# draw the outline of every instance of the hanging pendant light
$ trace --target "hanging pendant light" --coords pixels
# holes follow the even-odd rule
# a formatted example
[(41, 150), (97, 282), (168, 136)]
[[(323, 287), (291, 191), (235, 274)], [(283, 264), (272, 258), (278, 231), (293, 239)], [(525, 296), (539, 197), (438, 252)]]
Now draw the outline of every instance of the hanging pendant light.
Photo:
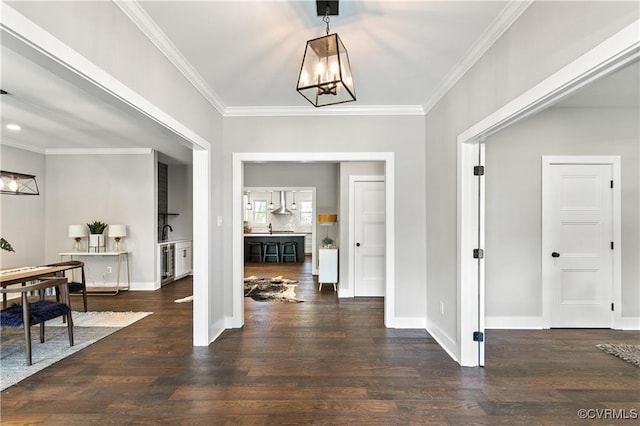
[(270, 202), (267, 207), (269, 211), (270, 210), (274, 210), (275, 206), (274, 206), (272, 198), (273, 198), (273, 191), (270, 191)]
[(296, 191), (292, 191), (293, 197), (293, 201), (291, 206), (291, 210), (295, 210), (297, 209), (296, 200), (295, 202), (295, 197)]
[(338, 15), (338, 1), (317, 1), (317, 8), (320, 12), (322, 6), (325, 5), (323, 21), (326, 25), (326, 36), (307, 41), (306, 47), (297, 86), (297, 91), (316, 107), (356, 101), (355, 91), (347, 51), (337, 33), (329, 34), (329, 15)]

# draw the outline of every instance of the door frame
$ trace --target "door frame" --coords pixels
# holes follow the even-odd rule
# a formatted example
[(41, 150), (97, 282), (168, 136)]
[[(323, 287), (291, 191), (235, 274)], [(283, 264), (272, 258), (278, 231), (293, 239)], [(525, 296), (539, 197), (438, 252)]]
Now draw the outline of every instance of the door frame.
[[(355, 239), (355, 188), (356, 182), (384, 182), (386, 177), (379, 175), (351, 175), (349, 178), (349, 224), (348, 241), (347, 241), (349, 249), (348, 254), (348, 263), (350, 284), (347, 289), (344, 290), (344, 293), (339, 293), (339, 297), (355, 297), (355, 251), (353, 248), (356, 242)], [(385, 229), (387, 225), (386, 215), (385, 218)], [(386, 187), (385, 189), (385, 201), (386, 199)], [(387, 242), (385, 239), (385, 247)]]
[[(541, 259), (546, 258), (552, 250), (545, 231), (545, 196), (549, 190), (551, 166), (561, 164), (608, 165), (612, 166), (612, 178), (614, 182), (612, 198), (612, 213), (614, 250), (613, 251), (613, 271), (612, 290), (613, 302), (617, 308), (613, 310), (610, 320), (609, 328), (614, 328), (621, 318), (622, 294), (622, 281), (621, 277), (622, 267), (621, 220), (621, 156), (542, 156), (542, 175), (541, 212), (542, 216)], [(542, 261), (541, 267), (542, 287), (542, 311), (544, 328), (551, 328), (551, 317), (550, 312), (551, 302), (551, 286), (548, 277), (550, 273), (548, 262)]]
[(457, 190), (457, 296), (457, 306), (458, 326), (456, 339), (457, 343), (457, 361), (464, 366), (480, 366), (479, 359), (484, 358), (478, 356), (478, 343), (473, 340), (473, 333), (477, 331), (484, 332), (484, 315), (480, 315), (478, 300), (484, 299), (484, 292), (479, 279), (477, 259), (473, 259), (472, 252), (479, 235), (484, 234), (484, 220), (478, 221), (478, 215), (484, 216), (483, 206), (479, 207), (479, 197), (484, 198), (484, 194), (479, 194), (477, 179), (473, 174), (473, 167), (478, 164), (479, 151), (483, 146), (484, 138), (536, 113), (569, 96), (581, 88), (596, 80), (612, 73), (637, 60), (640, 56), (640, 39), (637, 29), (640, 24), (638, 19), (522, 94), (469, 127), (457, 136), (458, 177)]
[(232, 154), (232, 301), (232, 316), (225, 318), (226, 328), (241, 328), (244, 324), (243, 259), (243, 235), (242, 212), (244, 207), (242, 201), (244, 182), (244, 163), (249, 162), (364, 162), (380, 162), (384, 163), (385, 183), (385, 238), (386, 242), (385, 259), (385, 276), (384, 323), (387, 328), (396, 328), (395, 305), (395, 177), (395, 154), (391, 152), (246, 152), (240, 153), (236, 152)]

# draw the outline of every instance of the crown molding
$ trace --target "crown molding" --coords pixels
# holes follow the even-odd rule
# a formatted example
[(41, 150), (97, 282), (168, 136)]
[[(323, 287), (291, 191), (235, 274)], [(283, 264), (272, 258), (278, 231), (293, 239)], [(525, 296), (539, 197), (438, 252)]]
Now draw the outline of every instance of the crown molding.
[(444, 96), (488, 50), (535, 0), (513, 0), (508, 3), (494, 20), (487, 28), (483, 35), (474, 43), (464, 56), (462, 60), (457, 63), (442, 81), (438, 88), (428, 99), (423, 106), (425, 114), (429, 112)]
[(152, 148), (62, 148), (60, 149), (46, 149), (45, 151), (46, 155), (148, 155), (154, 152)]
[(330, 106), (319, 108), (307, 106), (259, 107), (228, 107), (225, 112), (224, 117), (264, 117), (287, 116), (382, 116), (405, 115), (413, 115), (424, 116), (425, 113), (421, 105), (366, 105), (362, 106), (349, 104), (351, 105)]
[(209, 86), (202, 77), (181, 53), (178, 49), (158, 26), (137, 1), (123, 0), (113, 0), (115, 4), (143, 33), (165, 56), (178, 70), (196, 89), (220, 114), (224, 114), (226, 107), (224, 103), (220, 98)]
[(2, 145), (14, 148), (28, 151), (40, 154), (46, 154), (45, 149), (39, 148), (32, 146), (23, 144), (10, 139), (3, 135), (0, 141), (0, 145)]

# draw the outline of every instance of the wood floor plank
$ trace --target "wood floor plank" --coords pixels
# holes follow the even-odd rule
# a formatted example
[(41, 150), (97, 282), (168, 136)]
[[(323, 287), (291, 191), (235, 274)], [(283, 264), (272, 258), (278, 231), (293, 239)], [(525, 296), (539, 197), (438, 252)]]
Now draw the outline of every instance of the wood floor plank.
[(245, 327), (226, 331), (209, 347), (192, 346), (192, 304), (173, 301), (193, 294), (191, 278), (183, 279), (154, 292), (125, 292), (113, 297), (89, 296), (90, 311), (154, 311), (151, 315), (107, 337), (3, 391), (0, 396), (0, 421), (1, 425), (24, 424), (83, 425), (89, 424), (258, 425), (311, 424), (342, 425), (466, 424), (489, 425), (545, 425), (590, 423), (578, 417), (579, 408), (604, 408), (640, 411), (640, 369), (595, 348), (596, 343), (640, 343), (640, 334), (630, 331), (596, 330), (486, 330), (486, 368), (460, 368), (425, 330), (385, 329), (382, 298), (340, 299), (329, 285), (319, 293), (309, 259), (304, 264), (246, 264), (244, 274), (268, 277), (281, 275), (299, 281), (296, 295), (306, 301), (296, 304), (245, 300)]

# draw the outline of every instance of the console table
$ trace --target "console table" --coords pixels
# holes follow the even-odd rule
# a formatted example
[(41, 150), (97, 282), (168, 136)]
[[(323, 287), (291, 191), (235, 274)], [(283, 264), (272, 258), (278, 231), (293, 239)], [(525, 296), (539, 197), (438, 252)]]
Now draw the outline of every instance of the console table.
[[(117, 257), (117, 276), (116, 287), (87, 287), (87, 293), (107, 295), (117, 295), (120, 290), (130, 290), (130, 268), (129, 251), (115, 251), (113, 252), (63, 252), (59, 254), (61, 261), (66, 260), (63, 258), (67, 257), (71, 260), (75, 260), (74, 257), (96, 257), (94, 256), (103, 257)], [(123, 261), (126, 265), (127, 275), (127, 288), (121, 288), (120, 285), (121, 265)]]

